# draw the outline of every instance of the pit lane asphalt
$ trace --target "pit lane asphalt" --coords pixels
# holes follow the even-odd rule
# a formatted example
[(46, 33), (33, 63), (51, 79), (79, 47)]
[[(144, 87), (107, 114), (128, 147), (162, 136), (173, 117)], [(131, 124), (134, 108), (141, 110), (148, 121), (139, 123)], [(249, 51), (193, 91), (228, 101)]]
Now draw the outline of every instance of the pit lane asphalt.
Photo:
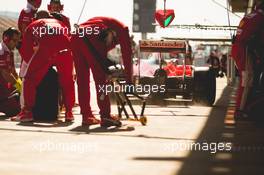
[[(138, 175), (142, 174), (161, 175), (184, 175), (197, 174), (201, 175), (228, 174), (263, 174), (263, 161), (264, 145), (263, 128), (258, 128), (252, 123), (247, 122), (241, 123), (235, 123), (231, 117), (234, 110), (234, 105), (235, 87), (227, 86), (226, 79), (217, 79), (217, 97), (216, 104), (212, 107), (176, 105), (164, 107), (154, 106), (147, 106), (145, 114), (148, 118), (148, 122), (147, 126), (142, 126), (139, 122), (123, 121), (126, 126), (118, 129), (103, 129), (95, 125), (89, 129), (80, 127), (81, 122), (81, 118), (78, 107), (74, 112), (77, 120), (72, 124), (66, 124), (62, 122), (46, 124), (42, 123), (35, 123), (21, 124), (16, 122), (12, 122), (2, 116), (0, 119), (0, 174), (7, 175), (56, 175), (60, 174), (71, 175), (106, 175)], [(186, 149), (178, 150), (176, 145), (194, 143), (205, 142), (209, 143), (218, 142), (229, 142), (233, 144), (231, 151), (219, 151), (214, 154), (209, 151), (191, 151)], [(95, 96), (92, 97), (92, 105), (95, 110), (94, 113), (98, 115), (98, 108), (96, 108)], [(113, 105), (113, 113), (116, 113), (116, 107)], [(139, 111), (139, 106), (135, 106), (136, 110)]]

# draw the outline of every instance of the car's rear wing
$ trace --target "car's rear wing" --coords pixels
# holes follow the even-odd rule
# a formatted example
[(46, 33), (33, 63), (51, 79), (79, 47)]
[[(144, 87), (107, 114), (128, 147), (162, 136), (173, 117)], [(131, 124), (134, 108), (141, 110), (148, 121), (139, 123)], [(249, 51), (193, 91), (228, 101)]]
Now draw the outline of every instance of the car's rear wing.
[(172, 52), (187, 53), (188, 49), (187, 44), (185, 41), (173, 41), (165, 40), (167, 41), (161, 40), (140, 40), (139, 43), (140, 48), (140, 52)]

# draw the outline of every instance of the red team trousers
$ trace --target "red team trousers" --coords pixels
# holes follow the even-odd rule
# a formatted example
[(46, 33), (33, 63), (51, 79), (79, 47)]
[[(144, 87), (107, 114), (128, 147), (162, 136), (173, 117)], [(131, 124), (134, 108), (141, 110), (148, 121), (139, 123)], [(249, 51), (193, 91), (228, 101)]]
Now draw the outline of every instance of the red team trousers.
[[(100, 115), (104, 117), (106, 117), (110, 116), (110, 101), (108, 96), (104, 96), (104, 91), (100, 91), (100, 87), (104, 86), (106, 83), (106, 75), (102, 68), (100, 66), (96, 59), (91, 53), (85, 44), (82, 38), (75, 34), (72, 38), (72, 44), (74, 59), (75, 66), (76, 68), (78, 88), (78, 94), (79, 102), (81, 110), (81, 114), (85, 115), (86, 116), (92, 116), (92, 112), (90, 104), (90, 99), (91, 95), (90, 88), (90, 70), (92, 71), (94, 78), (96, 89), (97, 99), (97, 103), (100, 110)], [(106, 54), (106, 50), (102, 49), (102, 55), (105, 51)], [(104, 97), (105, 98), (102, 98), (102, 94)]]

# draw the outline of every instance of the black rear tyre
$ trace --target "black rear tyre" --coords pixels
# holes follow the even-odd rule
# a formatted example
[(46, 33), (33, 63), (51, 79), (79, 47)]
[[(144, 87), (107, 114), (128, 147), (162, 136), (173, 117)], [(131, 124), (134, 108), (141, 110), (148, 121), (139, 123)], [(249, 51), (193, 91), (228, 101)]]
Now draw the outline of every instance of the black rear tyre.
[(210, 68), (209, 70), (205, 70), (195, 71), (194, 76), (194, 94), (193, 99), (195, 103), (197, 103), (208, 106), (212, 106), (214, 104), (216, 95), (216, 78), (213, 71)]

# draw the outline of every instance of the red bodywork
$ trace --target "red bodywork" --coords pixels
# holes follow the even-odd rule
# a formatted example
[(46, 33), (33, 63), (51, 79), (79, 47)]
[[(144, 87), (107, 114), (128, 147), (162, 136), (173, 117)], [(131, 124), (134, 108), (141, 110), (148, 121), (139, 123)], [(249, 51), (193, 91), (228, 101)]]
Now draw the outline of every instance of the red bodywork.
[(178, 76), (184, 76), (184, 70), (185, 72), (185, 76), (189, 76), (189, 77), (193, 76), (193, 71), (191, 70), (193, 70), (191, 65), (185, 65), (185, 71), (184, 69), (184, 65), (175, 65), (172, 63), (170, 63), (166, 66), (162, 68), (167, 72), (167, 76), (169, 77)]

